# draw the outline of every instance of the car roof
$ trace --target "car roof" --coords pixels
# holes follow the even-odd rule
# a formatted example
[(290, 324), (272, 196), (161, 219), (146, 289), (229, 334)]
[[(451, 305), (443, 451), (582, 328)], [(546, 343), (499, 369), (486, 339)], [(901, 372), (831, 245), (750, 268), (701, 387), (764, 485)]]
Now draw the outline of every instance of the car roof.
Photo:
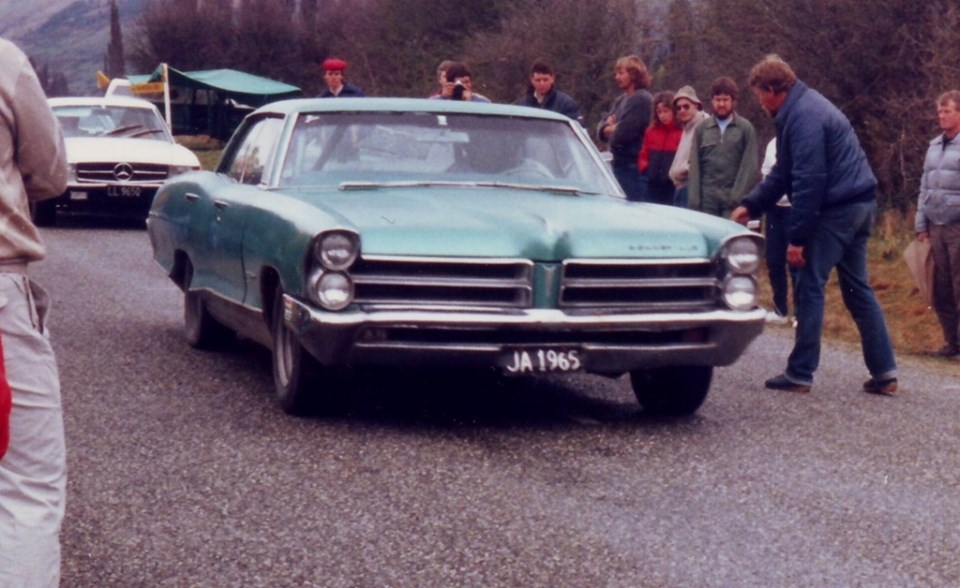
[(285, 116), (291, 114), (302, 112), (380, 112), (384, 111), (403, 112), (426, 112), (442, 114), (450, 113), (479, 114), (560, 120), (569, 121), (570, 119), (562, 115), (548, 110), (516, 105), (470, 102), (450, 100), (415, 98), (355, 98), (325, 98), (293, 99), (274, 102), (258, 108), (256, 113), (271, 113)]
[(48, 103), (51, 107), (70, 106), (113, 106), (155, 109), (156, 107), (148, 101), (142, 99), (125, 96), (112, 96), (108, 97), (65, 97), (49, 98)]

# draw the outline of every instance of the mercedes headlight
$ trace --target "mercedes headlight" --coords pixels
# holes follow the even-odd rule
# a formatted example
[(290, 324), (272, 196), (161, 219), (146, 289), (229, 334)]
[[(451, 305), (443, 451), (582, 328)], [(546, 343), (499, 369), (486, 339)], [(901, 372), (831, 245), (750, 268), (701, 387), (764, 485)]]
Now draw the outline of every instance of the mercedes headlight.
[(173, 177), (185, 173), (199, 169), (199, 168), (195, 166), (183, 165), (170, 165), (169, 168), (169, 172), (168, 177)]
[(731, 240), (724, 245), (721, 255), (725, 266), (728, 271), (735, 274), (753, 274), (759, 269), (760, 263), (760, 248), (757, 240), (751, 237), (738, 237)]
[(355, 261), (359, 253), (359, 241), (355, 234), (344, 232), (332, 232), (320, 238), (316, 244), (316, 255), (324, 268), (338, 271), (348, 269)]

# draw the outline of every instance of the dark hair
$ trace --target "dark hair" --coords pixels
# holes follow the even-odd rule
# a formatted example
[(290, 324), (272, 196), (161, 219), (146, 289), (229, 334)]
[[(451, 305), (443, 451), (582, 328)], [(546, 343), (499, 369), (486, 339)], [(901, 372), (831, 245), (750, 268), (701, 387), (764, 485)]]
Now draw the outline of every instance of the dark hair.
[(711, 97), (722, 95), (730, 96), (733, 100), (737, 100), (739, 91), (737, 84), (731, 77), (723, 76), (714, 80), (711, 85)]
[(667, 106), (676, 111), (676, 107), (673, 103), (674, 97), (674, 93), (671, 91), (661, 91), (654, 96), (653, 104), (654, 110), (659, 105), (663, 105)]
[(789, 91), (797, 81), (796, 75), (790, 66), (777, 55), (771, 54), (752, 67), (749, 77), (749, 83), (751, 87), (780, 93)]
[(542, 59), (538, 59), (534, 61), (530, 69), (530, 76), (537, 74), (542, 74), (546, 75), (555, 76), (554, 70), (549, 63)]
[(446, 71), (446, 78), (447, 82), (452, 82), (461, 77), (468, 77), (472, 78), (473, 76), (469, 68), (464, 63), (456, 62), (449, 66)]

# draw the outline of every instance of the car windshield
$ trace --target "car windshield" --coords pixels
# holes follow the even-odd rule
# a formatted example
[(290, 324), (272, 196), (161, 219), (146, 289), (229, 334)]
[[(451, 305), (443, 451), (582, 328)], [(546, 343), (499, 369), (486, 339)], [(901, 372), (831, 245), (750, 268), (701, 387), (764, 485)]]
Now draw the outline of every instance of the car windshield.
[(165, 129), (164, 121), (152, 109), (124, 106), (101, 106), (73, 105), (56, 107), (53, 110), (59, 121), (66, 138), (85, 137), (118, 137), (152, 139), (170, 142), (169, 136)]
[(279, 182), (283, 186), (337, 185), (347, 189), (361, 187), (366, 189), (399, 184), (502, 185), (559, 189), (589, 193), (615, 193), (616, 189), (591, 152), (568, 122), (532, 118), (448, 113), (329, 113), (300, 115), (288, 145)]

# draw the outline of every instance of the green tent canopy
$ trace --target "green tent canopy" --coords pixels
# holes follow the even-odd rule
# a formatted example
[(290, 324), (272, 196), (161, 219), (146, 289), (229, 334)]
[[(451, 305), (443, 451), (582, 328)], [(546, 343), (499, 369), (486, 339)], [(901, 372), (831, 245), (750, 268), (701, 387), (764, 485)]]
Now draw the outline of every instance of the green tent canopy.
[[(302, 91), (298, 87), (248, 73), (230, 69), (219, 69), (184, 72), (168, 66), (173, 132), (177, 134), (206, 134), (219, 139), (227, 139), (245, 115), (255, 108), (274, 101), (302, 96)], [(126, 76), (133, 86), (163, 81), (163, 64), (150, 74)], [(164, 112), (163, 95), (151, 94), (142, 96), (154, 103)]]

